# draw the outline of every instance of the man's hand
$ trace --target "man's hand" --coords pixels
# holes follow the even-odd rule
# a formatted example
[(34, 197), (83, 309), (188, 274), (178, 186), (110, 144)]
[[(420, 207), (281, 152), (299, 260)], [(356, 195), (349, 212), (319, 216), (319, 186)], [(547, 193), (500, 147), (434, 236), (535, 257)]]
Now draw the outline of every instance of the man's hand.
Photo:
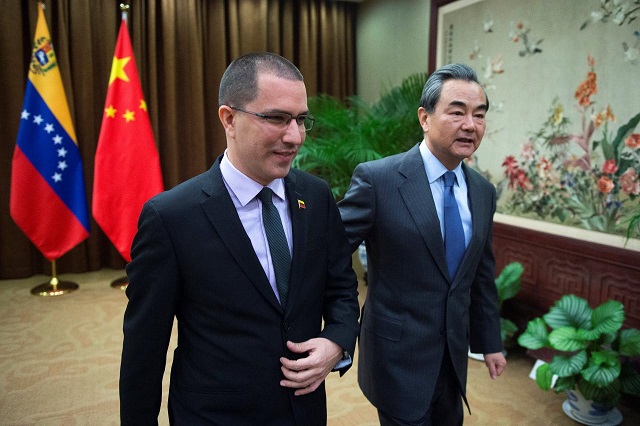
[(325, 338), (314, 338), (304, 342), (296, 343), (287, 340), (287, 346), (290, 351), (296, 353), (307, 353), (307, 357), (296, 360), (292, 360), (282, 357), (280, 359), (282, 365), (281, 369), (286, 379), (280, 382), (280, 386), (298, 389), (294, 392), (296, 396), (304, 395), (315, 391), (321, 384), (337, 363), (342, 358), (342, 350), (339, 345)]
[(484, 354), (485, 363), (489, 371), (490, 377), (494, 380), (499, 376), (500, 376), (506, 367), (507, 362), (502, 352), (494, 353)]

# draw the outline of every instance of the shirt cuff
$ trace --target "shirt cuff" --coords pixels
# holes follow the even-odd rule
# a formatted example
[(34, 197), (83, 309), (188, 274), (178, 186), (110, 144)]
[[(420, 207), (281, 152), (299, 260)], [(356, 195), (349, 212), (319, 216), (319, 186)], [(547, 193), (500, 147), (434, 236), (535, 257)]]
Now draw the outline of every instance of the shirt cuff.
[(351, 356), (347, 351), (343, 351), (343, 356), (337, 363), (334, 367), (332, 371), (338, 371), (342, 369), (347, 366), (352, 364), (352, 360)]

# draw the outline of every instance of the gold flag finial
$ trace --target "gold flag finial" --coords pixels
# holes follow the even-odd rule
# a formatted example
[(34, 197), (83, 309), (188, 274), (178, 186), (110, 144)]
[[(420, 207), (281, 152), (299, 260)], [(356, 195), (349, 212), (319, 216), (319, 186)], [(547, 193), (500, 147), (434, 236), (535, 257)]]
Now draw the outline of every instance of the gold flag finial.
[(120, 3), (121, 15), (123, 21), (126, 22), (127, 22), (128, 15), (128, 11), (130, 8), (129, 4), (127, 3)]

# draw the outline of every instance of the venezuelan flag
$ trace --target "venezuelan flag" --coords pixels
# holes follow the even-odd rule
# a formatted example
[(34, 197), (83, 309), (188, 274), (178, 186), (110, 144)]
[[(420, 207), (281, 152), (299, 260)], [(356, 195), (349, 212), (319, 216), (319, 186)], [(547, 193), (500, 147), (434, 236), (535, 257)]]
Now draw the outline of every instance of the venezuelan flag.
[(48, 260), (55, 260), (88, 237), (90, 228), (81, 157), (62, 82), (61, 75), (44, 15), (43, 4), (38, 3), (38, 16), (20, 124), (12, 164), (10, 204), (10, 213), (16, 223)]

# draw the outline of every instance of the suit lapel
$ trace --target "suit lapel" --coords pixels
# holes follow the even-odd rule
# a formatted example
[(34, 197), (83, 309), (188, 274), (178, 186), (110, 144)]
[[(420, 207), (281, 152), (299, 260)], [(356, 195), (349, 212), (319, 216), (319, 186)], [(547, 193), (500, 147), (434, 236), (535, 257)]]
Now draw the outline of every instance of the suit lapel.
[(223, 181), (219, 165), (220, 157), (207, 173), (206, 179), (202, 191), (209, 196), (201, 204), (209, 220), (219, 235), (221, 241), (227, 248), (239, 266), (245, 273), (253, 285), (260, 291), (270, 304), (282, 312), (282, 308), (277, 299), (254, 251), (250, 240), (239, 218), (234, 205)]
[(481, 240), (480, 233), (485, 231), (487, 220), (485, 213), (486, 209), (485, 205), (487, 193), (482, 193), (478, 175), (471, 170), (464, 163), (462, 164), (467, 184), (467, 191), (472, 221), (472, 235), (464, 256), (460, 264), (457, 275), (462, 276), (469, 266), (469, 259), (472, 257), (471, 254), (483, 248), (479, 245)]
[(399, 187), (400, 193), (410, 214), (420, 233), (431, 255), (444, 276), (448, 276), (442, 236), (440, 232), (440, 225), (428, 180), (418, 145), (416, 145), (406, 154), (398, 170), (406, 179)]
[(291, 217), (292, 226), (293, 248), (292, 265), (289, 290), (289, 294), (286, 309), (287, 312), (296, 305), (296, 300), (298, 295), (301, 290), (300, 286), (305, 284), (303, 267), (305, 260), (306, 253), (305, 244), (307, 240), (308, 220), (308, 216), (305, 212), (305, 209), (300, 207), (299, 201), (305, 202), (304, 188), (297, 185), (297, 181), (295, 173), (292, 170), (285, 179), (285, 189)]

